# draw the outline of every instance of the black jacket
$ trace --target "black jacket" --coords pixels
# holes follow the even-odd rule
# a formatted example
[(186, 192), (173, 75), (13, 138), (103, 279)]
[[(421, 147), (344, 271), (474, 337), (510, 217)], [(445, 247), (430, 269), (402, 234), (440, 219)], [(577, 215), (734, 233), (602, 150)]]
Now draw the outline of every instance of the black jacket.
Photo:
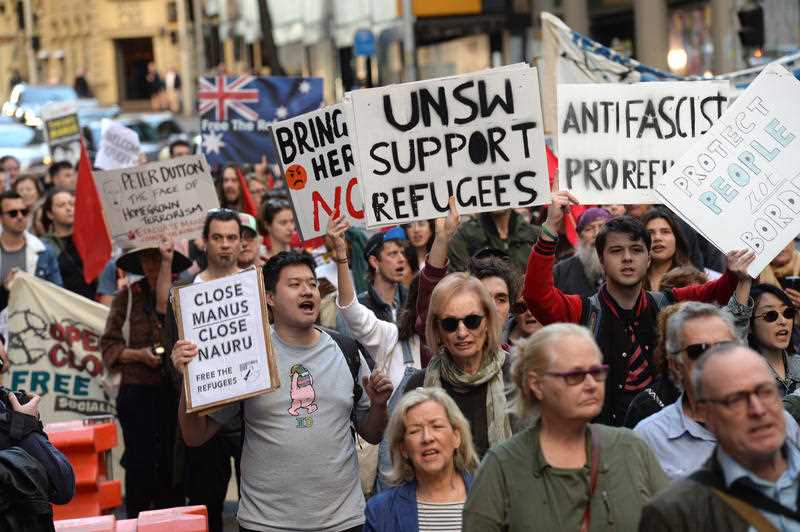
[(54, 530), (52, 510), (49, 497), (51, 487), (45, 467), (31, 455), (19, 447), (11, 447), (0, 451), (0, 530), (33, 532)]
[(574, 255), (555, 264), (553, 271), (553, 275), (554, 285), (566, 294), (573, 294), (588, 297), (597, 292), (602, 281), (602, 275), (597, 282), (592, 284), (587, 277), (583, 264), (577, 256)]
[[(361, 293), (357, 296), (358, 301), (372, 311), (379, 320), (395, 323), (396, 321), (392, 316), (392, 307), (382, 300), (371, 283), (367, 291)], [(395, 315), (397, 315), (405, 303), (408, 296), (408, 290), (402, 285), (398, 285), (395, 300)]]

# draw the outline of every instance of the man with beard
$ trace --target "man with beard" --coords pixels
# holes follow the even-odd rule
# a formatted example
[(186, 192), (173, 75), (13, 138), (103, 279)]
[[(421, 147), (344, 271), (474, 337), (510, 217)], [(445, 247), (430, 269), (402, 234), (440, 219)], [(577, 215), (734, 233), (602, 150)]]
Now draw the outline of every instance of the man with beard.
[[(219, 432), (199, 446), (186, 448), (183, 479), (185, 483), (185, 489), (190, 505), (204, 505), (208, 508), (209, 530), (213, 532), (222, 532), (222, 511), (231, 475), (231, 458), (233, 458), (238, 482), (240, 475), (241, 445), (241, 419), (233, 417), (221, 426)], [(214, 209), (207, 214), (202, 234), (208, 261), (207, 268), (196, 275), (193, 282), (200, 283), (225, 277), (240, 272), (238, 261), (241, 252), (243, 227), (239, 213), (226, 209)], [(165, 353), (172, 352), (178, 336), (176, 320), (171, 304), (167, 310), (168, 339), (165, 343)], [(181, 403), (181, 413), (186, 406)]]
[(622, 424), (629, 405), (635, 395), (649, 386), (653, 379), (653, 351), (656, 344), (656, 317), (661, 308), (676, 301), (693, 300), (726, 304), (736, 288), (739, 278), (747, 275), (746, 268), (755, 258), (754, 253), (743, 250), (728, 252), (728, 270), (718, 279), (702, 285), (695, 285), (658, 292), (644, 291), (643, 285), (650, 262), (651, 237), (640, 221), (628, 216), (617, 217), (607, 222), (594, 241), (603, 269), (606, 282), (597, 293), (589, 297), (565, 294), (553, 285), (552, 266), (559, 239), (558, 233), (562, 232), (564, 211), (570, 205), (579, 201), (567, 191), (553, 193), (546, 220), (541, 227), (541, 235), (530, 255), (524, 286), (525, 301), (533, 314), (545, 325), (555, 322), (570, 322), (585, 325), (592, 331), (604, 355), (604, 363), (610, 365), (605, 403), (597, 422), (618, 426)]
[[(206, 416), (186, 413), (186, 401), (182, 393), (179, 411), (180, 428), (188, 445), (196, 446), (212, 439), (225, 424), (241, 414), (244, 429), (241, 477), (241, 494), (238, 518), (241, 530), (315, 530), (329, 532), (361, 531), (364, 521), (364, 500), (359, 480), (356, 446), (351, 426), (372, 444), (380, 442), (387, 417), (387, 402), (393, 388), (391, 382), (379, 369), (371, 373), (363, 356), (347, 352), (335, 337), (315, 327), (321, 304), (313, 257), (303, 253), (284, 251), (270, 258), (263, 269), (267, 303), (274, 319), (271, 336), (278, 372), (284, 383), (278, 391), (249, 398)], [(172, 361), (179, 370), (198, 354), (198, 346), (183, 340), (176, 343), (172, 352)]]
[(579, 217), (576, 227), (579, 237), (578, 245), (574, 255), (556, 264), (553, 271), (554, 285), (566, 294), (575, 294), (585, 297), (589, 297), (597, 291), (602, 283), (603, 275), (602, 267), (594, 245), (597, 235), (605, 224), (612, 216), (608, 211), (602, 208), (590, 208)]

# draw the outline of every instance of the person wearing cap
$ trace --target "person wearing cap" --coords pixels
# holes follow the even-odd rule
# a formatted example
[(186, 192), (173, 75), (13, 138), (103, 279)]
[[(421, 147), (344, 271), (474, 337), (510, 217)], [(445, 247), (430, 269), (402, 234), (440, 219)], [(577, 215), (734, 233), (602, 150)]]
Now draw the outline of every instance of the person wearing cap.
[(588, 208), (577, 220), (576, 228), (579, 238), (576, 250), (574, 255), (557, 263), (553, 270), (553, 277), (555, 286), (565, 293), (588, 297), (597, 292), (603, 280), (603, 270), (594, 244), (597, 235), (605, 224), (612, 216), (605, 208)]
[(238, 256), (238, 267), (243, 269), (252, 266), (262, 266), (264, 261), (260, 255), (261, 240), (259, 236), (258, 227), (255, 217), (245, 212), (239, 212), (242, 230), (241, 235), (241, 251)]
[(401, 284), (408, 266), (404, 251), (404, 245), (406, 238), (404, 229), (398, 226), (384, 232), (379, 232), (371, 236), (367, 242), (364, 255), (369, 267), (370, 285), (368, 289), (358, 295), (359, 302), (374, 312), (378, 319), (395, 323), (398, 309), (402, 307), (407, 297), (407, 289)]
[(508, 253), (512, 262), (520, 272), (525, 271), (528, 257), (531, 248), (538, 238), (539, 229), (529, 223), (518, 213), (511, 209), (487, 213), (482, 213), (461, 225), (460, 229), (452, 239), (448, 248), (449, 272), (466, 271), (470, 257), (480, 250), (487, 248), (499, 249)]
[(163, 345), (164, 320), (173, 276), (190, 267), (190, 260), (174, 250), (172, 242), (165, 239), (160, 246), (141, 247), (129, 251), (117, 259), (117, 266), (125, 272), (144, 276), (119, 292), (113, 298), (100, 344), (104, 365), (109, 371), (121, 373), (121, 382), (116, 402), (118, 419), (122, 428), (125, 447), (121, 462), (126, 471), (125, 480), (126, 507), (129, 518), (136, 518), (139, 512), (182, 505), (183, 493), (173, 487), (173, 450), (177, 417), (178, 396), (162, 368), (162, 356), (166, 355)]

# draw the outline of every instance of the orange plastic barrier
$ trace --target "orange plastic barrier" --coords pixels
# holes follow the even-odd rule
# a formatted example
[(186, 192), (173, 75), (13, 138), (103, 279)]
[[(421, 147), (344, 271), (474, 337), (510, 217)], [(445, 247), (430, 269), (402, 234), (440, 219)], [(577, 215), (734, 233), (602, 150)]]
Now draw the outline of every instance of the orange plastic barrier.
[(59, 532), (196, 532), (208, 532), (208, 526), (207, 511), (205, 506), (190, 506), (142, 512), (137, 519), (133, 519), (117, 521), (113, 516), (105, 516), (55, 521), (55, 530)]
[(74, 470), (76, 479), (76, 491), (73, 499), (68, 505), (53, 505), (55, 520), (98, 516), (120, 506), (122, 502), (122, 488), (119, 480), (113, 480), (111, 451), (118, 443), (116, 424), (112, 416), (100, 416), (94, 418), (47, 424), (45, 429), (52, 444), (66, 455)]

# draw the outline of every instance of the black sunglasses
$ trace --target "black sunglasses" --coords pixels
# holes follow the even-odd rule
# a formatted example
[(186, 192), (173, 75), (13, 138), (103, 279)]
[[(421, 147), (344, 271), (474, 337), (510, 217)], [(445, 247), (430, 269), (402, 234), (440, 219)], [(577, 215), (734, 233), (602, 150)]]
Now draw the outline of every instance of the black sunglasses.
[(732, 341), (723, 341), (725, 342), (705, 343), (700, 343), (688, 345), (681, 350), (671, 353), (674, 355), (684, 351), (686, 352), (689, 359), (693, 361), (699, 358), (708, 350), (715, 346), (736, 343)]
[(25, 208), (21, 209), (14, 209), (7, 211), (6, 210), (3, 214), (10, 217), (15, 218), (20, 214), (22, 214), (22, 216), (28, 216), (29, 212), (30, 212), (28, 208)]
[(462, 318), (452, 317), (448, 317), (440, 319), (440, 324), (443, 330), (449, 333), (451, 333), (457, 330), (461, 322), (463, 322), (466, 328), (470, 330), (475, 330), (480, 326), (484, 318), (484, 315), (471, 314)]
[(765, 322), (772, 323), (778, 320), (780, 314), (782, 314), (785, 319), (790, 320), (794, 320), (797, 310), (793, 307), (788, 307), (780, 313), (776, 310), (771, 310), (764, 313), (760, 315), (754, 316), (754, 319), (763, 318)]

